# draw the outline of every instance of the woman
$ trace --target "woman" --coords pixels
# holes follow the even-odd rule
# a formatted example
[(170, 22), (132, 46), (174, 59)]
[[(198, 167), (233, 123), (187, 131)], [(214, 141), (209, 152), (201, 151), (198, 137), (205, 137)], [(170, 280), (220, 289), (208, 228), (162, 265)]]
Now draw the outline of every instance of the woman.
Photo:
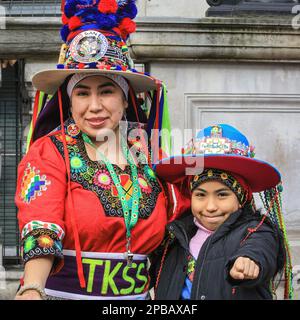
[[(43, 106), (39, 116), (34, 111), (31, 145), (27, 154), (20, 163), (18, 171), (19, 175), (16, 196), (16, 203), (19, 209), (18, 217), (21, 231), (23, 257), (25, 264), (24, 276), (15, 299), (148, 299), (148, 282), (147, 257), (161, 242), (167, 220), (167, 203), (163, 187), (152, 170), (147, 147), (147, 139), (143, 134), (127, 136), (129, 127), (127, 119), (135, 122), (133, 128), (141, 132), (141, 123), (148, 123), (148, 130), (154, 128), (161, 129), (164, 125), (157, 119), (167, 119), (167, 114), (160, 99), (161, 82), (151, 77), (132, 69), (125, 41), (131, 28), (127, 28), (136, 9), (133, 1), (87, 1), (67, 1), (64, 8), (65, 28), (62, 33), (66, 42), (63, 52), (64, 57), (56, 70), (43, 71), (34, 76), (33, 83), (39, 89), (54, 96)], [(150, 111), (149, 121), (137, 102), (136, 93), (152, 90), (153, 107)], [(111, 30), (107, 30), (107, 19), (114, 15), (117, 25)], [(38, 91), (36, 103), (45, 101)], [(119, 125), (122, 119), (125, 124), (125, 129)]]
[[(164, 248), (153, 255), (152, 270), (155, 281), (156, 299), (213, 300), (223, 299), (230, 300), (272, 299), (275, 292), (274, 284), (276, 275), (285, 267), (285, 298), (292, 298), (293, 292), (291, 284), (292, 270), (288, 247), (280, 204), (281, 180), (280, 174), (273, 166), (254, 158), (253, 150), (249, 145), (247, 138), (236, 129), (228, 125), (223, 124), (208, 127), (201, 131), (193, 141), (191, 148), (187, 148), (183, 156), (163, 160), (156, 167), (157, 174), (162, 178), (173, 183), (181, 183), (191, 202), (190, 208), (179, 218), (167, 225), (168, 235)], [(266, 212), (265, 216), (254, 208), (253, 192), (262, 192)], [(194, 174), (186, 177), (186, 169), (194, 168)], [(196, 167), (200, 162), (204, 167)]]

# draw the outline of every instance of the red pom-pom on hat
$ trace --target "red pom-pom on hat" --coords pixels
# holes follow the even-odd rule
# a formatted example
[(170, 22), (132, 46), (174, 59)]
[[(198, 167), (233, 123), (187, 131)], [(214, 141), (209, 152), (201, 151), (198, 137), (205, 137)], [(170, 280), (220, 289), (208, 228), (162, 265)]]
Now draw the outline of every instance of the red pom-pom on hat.
[(61, 18), (63, 25), (65, 25), (69, 23), (69, 19), (68, 18), (64, 13)]
[(83, 24), (80, 19), (79, 17), (75, 16), (73, 16), (73, 17), (69, 19), (69, 23), (68, 25), (70, 30), (73, 30), (78, 28), (83, 25)]
[(98, 5), (98, 10), (102, 13), (107, 14), (112, 13), (116, 13), (118, 9), (118, 5), (116, 1), (117, 0), (100, 0), (100, 3)]
[(121, 22), (119, 26), (120, 32), (121, 30), (121, 35), (123, 39), (126, 39), (128, 35), (136, 31), (136, 23), (132, 20), (129, 18), (124, 18)]

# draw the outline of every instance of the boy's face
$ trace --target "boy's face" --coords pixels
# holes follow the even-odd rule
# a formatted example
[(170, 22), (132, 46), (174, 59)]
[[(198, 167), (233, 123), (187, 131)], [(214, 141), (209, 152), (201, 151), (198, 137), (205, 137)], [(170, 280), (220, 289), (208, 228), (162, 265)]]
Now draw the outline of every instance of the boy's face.
[(232, 213), (238, 210), (241, 206), (235, 194), (225, 185), (220, 182), (216, 181), (209, 181), (201, 184), (192, 192), (191, 203), (191, 209), (194, 216), (202, 226), (212, 231), (216, 230)]

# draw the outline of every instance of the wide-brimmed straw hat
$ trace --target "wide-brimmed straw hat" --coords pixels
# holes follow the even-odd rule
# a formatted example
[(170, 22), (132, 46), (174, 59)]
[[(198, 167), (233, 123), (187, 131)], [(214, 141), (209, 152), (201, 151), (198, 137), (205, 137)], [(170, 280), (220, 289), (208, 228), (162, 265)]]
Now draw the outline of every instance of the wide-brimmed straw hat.
[(67, 0), (62, 2), (62, 20), (63, 26), (61, 30), (61, 36), (64, 43), (61, 48), (58, 64), (54, 69), (43, 70), (35, 74), (32, 79), (33, 85), (39, 90), (48, 94), (54, 94), (68, 76), (75, 73), (112, 74), (120, 75), (127, 79), (135, 92), (137, 93), (155, 90), (160, 81), (143, 72), (138, 72), (134, 67), (126, 42), (130, 34), (135, 31), (136, 25), (133, 20), (137, 14), (137, 8), (134, 0)]
[[(237, 129), (227, 124), (219, 124), (214, 126), (210, 126), (198, 132), (197, 137), (190, 142), (181, 155), (165, 158), (158, 162), (155, 166), (156, 173), (162, 178), (168, 182), (175, 183), (182, 180), (187, 174), (186, 169), (194, 167), (200, 164), (204, 168), (214, 168), (234, 173), (244, 178), (253, 192), (260, 192), (275, 187), (281, 180), (281, 176), (279, 172), (275, 167), (268, 163), (254, 158), (254, 149), (249, 143), (247, 138)], [(196, 161), (200, 159), (204, 161)]]

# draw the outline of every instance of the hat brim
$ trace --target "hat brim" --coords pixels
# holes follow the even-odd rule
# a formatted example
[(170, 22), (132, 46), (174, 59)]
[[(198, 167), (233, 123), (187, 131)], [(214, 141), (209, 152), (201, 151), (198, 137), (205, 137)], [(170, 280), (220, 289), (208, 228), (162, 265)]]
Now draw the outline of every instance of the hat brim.
[(260, 192), (276, 186), (281, 180), (281, 176), (278, 170), (271, 165), (263, 161), (252, 158), (247, 158), (242, 156), (211, 154), (213, 155), (186, 155), (170, 157), (162, 160), (154, 166), (154, 168), (158, 176), (171, 183), (176, 183), (186, 176), (186, 169), (195, 167), (197, 163), (197, 158), (202, 158), (199, 160), (203, 160), (203, 169), (208, 168), (214, 168), (234, 173), (243, 177), (248, 183), (253, 192)]
[(63, 83), (68, 76), (77, 73), (89, 73), (102, 75), (109, 74), (115, 74), (120, 75), (127, 79), (135, 92), (137, 93), (149, 91), (156, 89), (157, 87), (158, 80), (149, 76), (139, 73), (128, 71), (109, 70), (91, 69), (52, 69), (50, 70), (44, 70), (37, 73), (33, 76), (32, 81), (35, 88), (48, 94), (54, 94), (57, 90)]

